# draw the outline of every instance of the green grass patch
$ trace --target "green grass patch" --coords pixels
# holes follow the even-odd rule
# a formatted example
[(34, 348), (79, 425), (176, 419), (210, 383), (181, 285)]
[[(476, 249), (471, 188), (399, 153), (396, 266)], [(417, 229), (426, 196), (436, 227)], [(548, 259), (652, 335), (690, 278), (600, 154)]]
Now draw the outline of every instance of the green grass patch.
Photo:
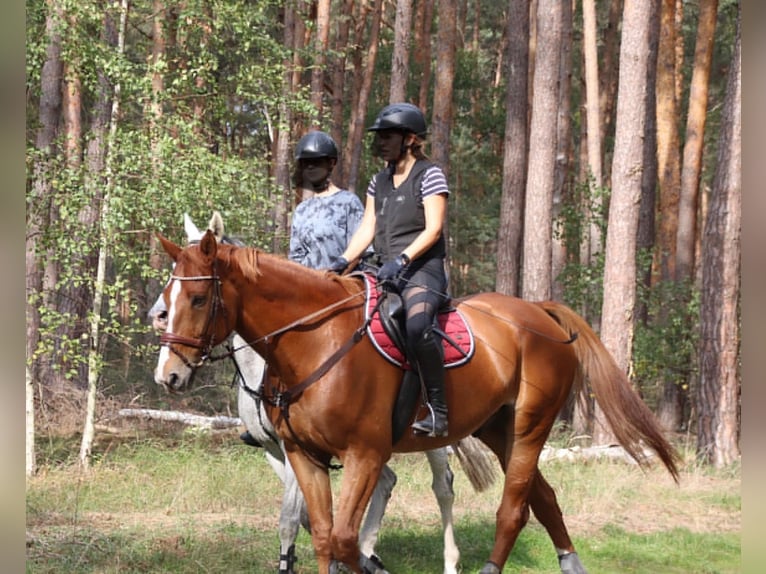
[[(277, 526), (283, 488), (260, 450), (243, 445), (234, 433), (213, 436), (181, 432), (162, 437), (145, 436), (99, 442), (92, 470), (82, 473), (75, 464), (78, 441), (43, 441), (38, 453), (42, 462), (38, 475), (27, 480), (27, 573), (125, 573), (276, 572), (279, 553)], [(741, 497), (739, 469), (720, 471), (691, 467), (684, 469), (679, 487), (660, 469), (640, 470), (636, 467), (611, 461), (566, 462), (550, 461), (540, 467), (556, 492), (572, 537), (583, 562), (591, 573), (729, 574), (741, 571), (740, 546)], [(395, 455), (390, 464), (399, 476), (381, 531), (377, 551), (390, 571), (396, 574), (442, 573), (443, 536), (438, 508), (430, 489), (431, 475), (424, 455)], [(478, 572), (493, 546), (495, 515), (503, 485), (500, 479), (486, 493), (474, 493), (455, 458), (450, 460), (455, 474), (455, 534), (461, 553), (461, 572)], [(556, 555), (547, 533), (533, 517), (519, 536), (505, 570), (524, 573), (559, 573)], [(302, 530), (297, 542), (298, 572), (309, 574), (317, 571), (309, 535)], [(331, 478), (337, 493), (341, 474), (335, 470)]]

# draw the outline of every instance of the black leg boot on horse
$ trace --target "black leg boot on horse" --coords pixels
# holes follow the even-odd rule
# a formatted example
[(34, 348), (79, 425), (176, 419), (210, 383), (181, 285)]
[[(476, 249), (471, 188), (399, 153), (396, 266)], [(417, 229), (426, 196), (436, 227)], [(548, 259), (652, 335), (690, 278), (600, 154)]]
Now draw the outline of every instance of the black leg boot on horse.
[(444, 386), (444, 375), (445, 371), (442, 353), (438, 341), (431, 328), (427, 328), (421, 337), (411, 345), (411, 354), (415, 361), (427, 398), (428, 415), (414, 422), (412, 426), (416, 434), (425, 434), (432, 437), (440, 437), (448, 435), (447, 407)]

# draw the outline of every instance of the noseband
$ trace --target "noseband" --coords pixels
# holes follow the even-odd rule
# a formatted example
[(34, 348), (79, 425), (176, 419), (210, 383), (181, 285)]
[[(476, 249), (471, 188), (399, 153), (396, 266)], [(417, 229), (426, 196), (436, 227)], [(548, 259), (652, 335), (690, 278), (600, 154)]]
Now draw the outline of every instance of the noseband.
[[(165, 331), (160, 335), (160, 345), (168, 347), (171, 352), (178, 356), (188, 368), (195, 369), (203, 365), (209, 359), (213, 346), (214, 328), (218, 315), (219, 308), (226, 310), (222, 303), (221, 282), (214, 266), (212, 275), (208, 275), (184, 277), (171, 275), (171, 280), (186, 281), (211, 281), (213, 285), (213, 295), (207, 320), (201, 336), (197, 338), (186, 337)], [(181, 353), (172, 347), (171, 344), (178, 344), (202, 350), (202, 355), (198, 362), (192, 363)]]

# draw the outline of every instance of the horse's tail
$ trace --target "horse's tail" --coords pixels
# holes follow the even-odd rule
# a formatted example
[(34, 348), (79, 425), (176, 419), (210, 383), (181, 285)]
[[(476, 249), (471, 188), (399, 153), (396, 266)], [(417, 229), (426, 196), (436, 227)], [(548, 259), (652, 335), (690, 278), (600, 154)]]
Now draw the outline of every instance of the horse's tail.
[(476, 492), (483, 492), (493, 484), (496, 476), (496, 464), (490, 453), (483, 445), (479, 439), (470, 435), (461, 439), (452, 446), (464, 471)]
[(596, 401), (602, 410), (618, 441), (630, 456), (643, 466), (647, 463), (642, 444), (654, 451), (677, 483), (679, 478), (677, 463), (679, 459), (678, 454), (665, 437), (653, 414), (634, 389), (625, 373), (617, 364), (598, 336), (584, 319), (567, 306), (553, 301), (536, 302), (567, 331), (578, 335), (573, 344), (584, 377), (588, 379)]

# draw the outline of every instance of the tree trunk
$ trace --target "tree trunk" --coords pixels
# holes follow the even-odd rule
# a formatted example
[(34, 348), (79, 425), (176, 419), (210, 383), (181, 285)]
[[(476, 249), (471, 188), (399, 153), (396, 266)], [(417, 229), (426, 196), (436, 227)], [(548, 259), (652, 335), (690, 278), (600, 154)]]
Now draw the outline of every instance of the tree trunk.
[(529, 0), (510, 0), (507, 17), (507, 36), (514, 40), (508, 43), (505, 109), (506, 116), (503, 155), (502, 193), (497, 244), (497, 268), (495, 289), (501, 293), (515, 296), (519, 294), (519, 285), (524, 213), (524, 192), (526, 187), (528, 95), (529, 35)]
[(598, 44), (595, 0), (583, 0), (583, 47), (585, 67), (587, 134), (587, 142), (590, 191), (589, 212), (586, 216), (590, 222), (588, 233), (587, 252), (585, 260), (592, 265), (596, 262), (596, 257), (602, 250), (602, 242), (601, 231), (594, 214), (599, 213), (602, 201), (599, 190), (603, 183), (602, 172), (602, 156), (600, 130), (601, 123), (597, 42)]
[(25, 404), (26, 408), (25, 417), (26, 442), (25, 446), (26, 462), (26, 476), (29, 477), (35, 475), (37, 469), (36, 460), (35, 435), (35, 399), (34, 382), (30, 370), (29, 363), (25, 367)]
[[(605, 253), (604, 292), (602, 312), (601, 337), (605, 345), (621, 368), (628, 372), (631, 359), (633, 332), (633, 313), (636, 295), (636, 243), (643, 168), (645, 113), (652, 1), (626, 0), (624, 9), (623, 32), (620, 54), (620, 70), (617, 103), (615, 151), (612, 167), (612, 179), (613, 187), (609, 211)], [(594, 444), (606, 444), (613, 441), (612, 431), (604, 424), (603, 414), (597, 409), (593, 433)]]
[[(645, 107), (646, 120), (645, 127), (644, 151), (641, 198), (637, 236), (637, 253), (651, 253), (655, 244), (656, 192), (657, 184), (656, 123), (656, 92), (655, 92), (659, 35), (659, 5), (653, 1), (651, 12), (649, 34), (649, 56), (647, 68), (647, 87)], [(646, 298), (637, 298), (635, 311), (634, 324), (640, 323), (646, 325), (649, 318)], [(647, 291), (652, 285), (652, 266), (649, 262), (645, 268), (637, 268), (638, 280)]]
[(348, 190), (355, 192), (359, 176), (361, 155), (361, 147), (364, 134), (364, 123), (366, 115), (366, 110), (372, 85), (372, 81), (378, 49), (378, 42), (383, 6), (383, 0), (375, 0), (370, 28), (368, 47), (366, 51), (367, 59), (364, 67), (361, 71), (357, 69), (356, 74), (361, 72), (362, 77), (356, 109), (351, 112), (351, 121), (345, 154), (349, 158), (350, 162), (348, 181)]
[(661, 5), (656, 93), (657, 103), (657, 145), (660, 195), (658, 240), (656, 257), (660, 281), (669, 281), (675, 279), (675, 259), (678, 222), (678, 207), (680, 188), (679, 142), (678, 123), (678, 107), (675, 95), (676, 90), (675, 75), (676, 70), (675, 11), (676, 0), (662, 0)]
[[(603, 44), (600, 80), (600, 106), (602, 123), (600, 132), (602, 144), (612, 137), (615, 123), (616, 97), (619, 73), (620, 31), (621, 17), (623, 10), (623, 0), (610, 0), (607, 24), (603, 34)], [(611, 187), (611, 156), (602, 145), (602, 173), (604, 185)]]
[(705, 128), (707, 113), (708, 92), (717, 15), (718, 0), (701, 0), (696, 42), (693, 72), (690, 88), (685, 142), (683, 152), (678, 222), (676, 278), (681, 281), (690, 280), (694, 275), (694, 256), (697, 233), (697, 220), (699, 188), (701, 176)]
[(62, 93), (60, 88), (62, 80), (63, 68), (61, 57), (61, 38), (57, 22), (61, 21), (62, 9), (58, 2), (52, 0), (46, 18), (46, 35), (48, 42), (45, 58), (41, 73), (41, 93), (38, 112), (39, 124), (35, 140), (35, 147), (42, 154), (34, 166), (33, 180), (26, 210), (25, 262), (26, 358), (33, 384), (53, 380), (49, 375), (50, 367), (42, 357), (35, 357), (35, 352), (40, 339), (41, 318), (39, 309), (44, 305), (42, 256), (39, 251), (43, 248), (42, 235), (48, 227), (54, 175), (51, 159), (54, 155), (60, 115), (62, 110)]
[(740, 319), (739, 310), (741, 230), (741, 23), (738, 15), (736, 44), (729, 73), (718, 145), (718, 157), (703, 241), (701, 320), (700, 379), (697, 401), (698, 417), (697, 454), (701, 459), (720, 468), (739, 459), (740, 388), (739, 365)]
[[(679, 0), (662, 0), (657, 79), (657, 142), (660, 196), (658, 218), (659, 223), (656, 256), (660, 283), (667, 284), (676, 280), (676, 244), (678, 233), (678, 208), (680, 192), (680, 175), (679, 106), (676, 98), (677, 86), (676, 78), (677, 74), (676, 5)], [(668, 430), (680, 429), (683, 414), (684, 394), (681, 383), (686, 382), (667, 372), (662, 380), (663, 394), (658, 414), (661, 425)], [(656, 320), (661, 325), (668, 322), (668, 309), (664, 306)]]
[(559, 0), (539, 0), (537, 14), (537, 51), (535, 65), (530, 133), (529, 165), (525, 199), (526, 203), (524, 224), (523, 275), (522, 298), (530, 300), (550, 299), (551, 293), (552, 202), (554, 182), (557, 126), (556, 121), (559, 102), (559, 75), (561, 51), (562, 9)]
[(433, 107), (431, 126), (431, 157), (448, 175), (449, 167), (450, 136), (453, 117), (453, 87), (455, 72), (455, 64), (457, 37), (457, 0), (437, 0), (437, 11), (438, 25), (436, 52), (436, 66)]
[(431, 31), (433, 16), (433, 0), (419, 0), (415, 18), (415, 36), (413, 58), (417, 70), (419, 90), (417, 104), (426, 116), (430, 107), (428, 101), (431, 73)]
[(326, 54), (328, 53), (330, 24), (330, 0), (317, 0), (316, 5), (317, 10), (315, 48), (313, 55), (314, 60), (311, 78), (311, 94), (310, 99), (317, 112), (315, 127), (321, 127), (323, 124), (323, 116), (324, 108), (323, 103), (325, 90), (324, 87), (324, 79), (326, 64)]
[(412, 23), (412, 0), (396, 0), (395, 36), (391, 70), (391, 79), (389, 101), (393, 103), (406, 101), (407, 95), (407, 80), (409, 76), (409, 64), (410, 42)]
[[(102, 305), (105, 293), (106, 263), (110, 248), (110, 236), (108, 218), (110, 206), (110, 195), (115, 183), (112, 166), (119, 113), (121, 85), (117, 83), (114, 87), (110, 116), (109, 133), (104, 159), (106, 176), (104, 196), (101, 205), (99, 216), (99, 238), (98, 259), (89, 327), (90, 343), (88, 355), (88, 385), (86, 415), (81, 442), (79, 461), (82, 468), (89, 469), (95, 430), (95, 414), (98, 383), (101, 375), (103, 347), (100, 331), (102, 312)], [(120, 6), (120, 20), (117, 47), (118, 54), (123, 54), (125, 50), (125, 42), (126, 26), (130, 0), (122, 0)]]
[[(340, 149), (344, 149), (344, 136), (343, 132), (344, 120), (344, 114), (346, 63), (349, 41), (349, 22), (352, 16), (353, 0), (344, 0), (342, 7), (342, 13), (338, 19), (334, 43), (336, 56), (333, 62), (331, 100), (331, 108), (332, 120), (330, 133)], [(345, 164), (342, 157), (337, 163), (333, 175), (334, 180), (342, 189), (347, 187)]]
[[(552, 220), (557, 221), (565, 198), (570, 190), (572, 179), (570, 175), (573, 171), (572, 160), (572, 139), (571, 104), (573, 25), (573, 9), (572, 2), (562, 2), (562, 35), (559, 80), (559, 100), (557, 118), (557, 137), (556, 163), (554, 183)], [(554, 300), (564, 300), (565, 285), (558, 278), (565, 267), (567, 255), (565, 242), (563, 238), (554, 234), (552, 240), (551, 272), (552, 282), (551, 295)]]
[[(436, 69), (434, 85), (434, 96), (431, 127), (431, 152), (434, 162), (440, 166), (448, 178), (450, 171), (449, 153), (450, 147), (450, 137), (453, 119), (453, 87), (455, 74), (457, 35), (457, 0), (437, 0), (437, 10), (438, 26), (436, 52)], [(449, 248), (449, 219), (445, 216), (444, 231), (447, 247), (446, 265), (449, 266), (450, 257)], [(459, 185), (453, 191), (453, 195), (457, 196)], [(453, 203), (458, 199), (454, 197)]]

